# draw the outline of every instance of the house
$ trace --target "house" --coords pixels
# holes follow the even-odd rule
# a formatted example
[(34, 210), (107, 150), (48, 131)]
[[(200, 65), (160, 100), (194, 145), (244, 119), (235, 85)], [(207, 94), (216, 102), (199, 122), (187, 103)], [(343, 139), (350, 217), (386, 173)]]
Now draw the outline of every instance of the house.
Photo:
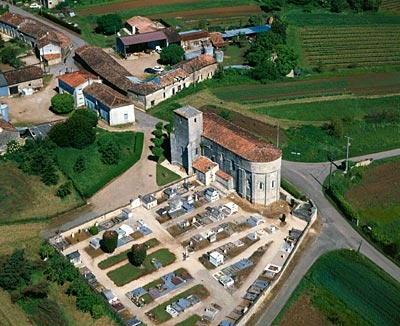
[(138, 16), (134, 16), (126, 21), (125, 24), (125, 28), (128, 32), (130, 34), (140, 34), (154, 32), (164, 29), (166, 27), (161, 23), (156, 21), (152, 21), (152, 20), (146, 17)]
[(0, 16), (0, 32), (8, 35), (11, 37), (20, 39), (35, 49), (36, 54), (40, 60), (49, 65), (57, 64), (63, 61), (69, 54), (72, 50), (72, 42), (69, 37), (57, 30), (30, 17), (27, 17), (14, 13), (7, 12)]
[(180, 32), (179, 34), (181, 38), (181, 44), (182, 48), (186, 51), (188, 50), (192, 50), (200, 48), (204, 45), (210, 43), (210, 36), (208, 31), (198, 30), (189, 30), (191, 31)]
[(130, 99), (104, 84), (100, 83), (92, 83), (83, 89), (83, 93), (85, 98), (85, 106), (97, 113), (102, 118), (111, 126), (131, 123), (135, 122), (134, 105)]
[(157, 199), (151, 194), (143, 196), (142, 195), (141, 199), (143, 207), (144, 207), (149, 210), (157, 206)]
[(83, 92), (84, 88), (92, 83), (102, 83), (101, 79), (93, 74), (92, 74), (87, 71), (82, 69), (82, 70), (72, 72), (68, 73), (58, 76), (58, 88), (60, 94), (67, 93), (72, 95), (74, 99), (74, 106), (77, 108), (85, 106), (85, 100)]
[(22, 93), (24, 89), (38, 89), (43, 87), (43, 74), (41, 68), (36, 66), (28, 66), (22, 68), (5, 72), (3, 74), (8, 86), (8, 95), (16, 95)]
[(201, 155), (218, 164), (220, 170), (233, 178), (224, 184), (231, 184), (239, 195), (253, 203), (267, 205), (280, 199), (281, 151), (271, 144), (254, 136), (247, 131), (235, 125), (212, 113), (206, 112), (204, 113), (190, 106), (185, 106), (174, 111), (174, 120), (175, 132), (170, 136), (171, 158), (172, 163), (184, 167), (190, 176), (194, 173), (193, 164)]
[(0, 153), (5, 153), (7, 150), (7, 144), (11, 141), (19, 141), (20, 137), (19, 131), (10, 123), (4, 119), (0, 118)]
[(193, 170), (197, 177), (197, 180), (201, 182), (206, 186), (210, 185), (210, 183), (215, 181), (216, 179), (216, 173), (219, 169), (219, 168), (218, 164), (203, 156), (198, 157), (193, 163), (192, 168), (193, 166)]
[(216, 267), (220, 266), (220, 265), (224, 264), (224, 256), (218, 252), (216, 251), (214, 251), (209, 254), (209, 259), (210, 263), (214, 265)]
[(75, 251), (71, 253), (66, 255), (66, 256), (71, 263), (75, 265), (81, 263), (81, 258), (80, 254), (78, 250)]
[(225, 46), (225, 43), (221, 33), (219, 32), (210, 32), (209, 35), (210, 40), (213, 47), (217, 49)]

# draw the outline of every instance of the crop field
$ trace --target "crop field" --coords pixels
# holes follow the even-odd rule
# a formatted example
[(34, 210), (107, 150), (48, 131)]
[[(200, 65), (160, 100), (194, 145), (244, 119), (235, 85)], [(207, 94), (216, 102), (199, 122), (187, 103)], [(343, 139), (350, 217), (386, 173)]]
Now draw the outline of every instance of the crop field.
[(381, 5), (380, 8), (381, 11), (386, 11), (396, 13), (400, 12), (400, 2), (397, 0), (383, 0)]
[(295, 320), (301, 319), (302, 314), (309, 312), (301, 310), (294, 310), (290, 308), (298, 299), (306, 296), (310, 298), (307, 309), (321, 311), (326, 319), (325, 324), (360, 325), (398, 325), (400, 321), (400, 314), (398, 308), (400, 301), (400, 284), (362, 255), (350, 250), (340, 250), (327, 253), (319, 258), (307, 273), (274, 323), (274, 325), (288, 325)]
[(299, 99), (326, 96), (331, 96), (347, 94), (352, 94), (356, 96), (370, 95), (391, 94), (399, 93), (400, 85), (400, 72), (396, 72), (385, 73), (350, 75), (342, 77), (331, 77), (307, 79), (281, 83), (248, 85), (226, 86), (213, 88), (213, 92), (220, 100), (238, 102), (243, 104), (248, 103), (254, 103), (266, 101), (275, 101), (295, 99)]
[(358, 185), (349, 189), (345, 195), (346, 200), (351, 204), (353, 208), (359, 212), (362, 223), (370, 222), (387, 223), (397, 220), (400, 214), (400, 205), (399, 201), (400, 195), (400, 174), (396, 172), (400, 170), (400, 158), (375, 166), (368, 167), (366, 172)]
[(373, 26), (361, 25), (359, 26), (345, 26), (327, 27), (323, 26), (313, 27), (304, 27), (299, 29), (299, 35), (306, 63), (311, 67), (322, 66), (323, 69), (354, 68), (357, 67), (368, 67), (389, 66), (393, 67), (400, 66), (400, 25), (391, 25)]

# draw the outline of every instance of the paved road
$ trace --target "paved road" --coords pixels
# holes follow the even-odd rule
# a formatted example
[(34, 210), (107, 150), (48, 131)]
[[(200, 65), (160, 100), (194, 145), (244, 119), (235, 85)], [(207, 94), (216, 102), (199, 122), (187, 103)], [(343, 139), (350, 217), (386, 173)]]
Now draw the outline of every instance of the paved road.
[[(324, 196), (322, 192), (322, 183), (329, 174), (329, 163), (317, 163), (313, 164), (292, 162), (284, 161), (282, 167), (282, 176), (294, 185), (310, 198), (311, 198), (318, 208), (323, 223), (321, 231), (318, 237), (316, 237), (302, 253), (302, 258), (295, 267), (280, 291), (269, 304), (257, 325), (271, 325), (273, 321), (281, 310), (309, 268), (319, 256), (330, 250), (342, 248), (349, 248), (357, 250), (361, 244), (360, 252), (374, 262), (394, 278), (400, 282), (400, 268), (394, 264), (379, 252), (367, 242), (362, 240), (362, 238), (334, 208)], [(351, 159), (354, 161), (367, 158), (372, 158), (377, 159), (400, 155), (400, 149), (373, 154)]]

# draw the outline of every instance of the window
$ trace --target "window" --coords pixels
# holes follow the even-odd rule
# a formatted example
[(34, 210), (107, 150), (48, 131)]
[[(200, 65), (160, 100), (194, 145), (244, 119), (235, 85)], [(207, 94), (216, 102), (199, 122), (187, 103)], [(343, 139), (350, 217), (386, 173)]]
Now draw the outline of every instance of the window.
[(197, 122), (197, 118), (194, 118), (194, 122), (196, 123)]
[(259, 190), (263, 190), (264, 186), (264, 184), (265, 183), (261, 182), (259, 184)]
[(151, 106), (154, 106), (155, 104), (155, 100), (152, 100), (151, 102)]
[(271, 183), (271, 188), (274, 188), (275, 182), (273, 179)]
[(195, 150), (195, 155), (198, 155), (199, 153), (199, 149), (197, 147)]
[(166, 93), (164, 91), (163, 96), (163, 98), (166, 98)]
[(128, 113), (125, 113), (124, 116), (124, 120), (128, 120)]

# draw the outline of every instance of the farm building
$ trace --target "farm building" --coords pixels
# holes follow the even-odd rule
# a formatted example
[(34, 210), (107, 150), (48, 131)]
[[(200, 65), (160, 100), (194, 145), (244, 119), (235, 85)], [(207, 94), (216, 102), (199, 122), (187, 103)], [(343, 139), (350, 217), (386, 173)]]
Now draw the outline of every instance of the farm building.
[(85, 106), (91, 109), (102, 118), (111, 126), (131, 123), (135, 122), (134, 106), (131, 100), (127, 97), (122, 95), (113, 89), (101, 83), (93, 83), (83, 89), (83, 93), (85, 98)]
[(101, 79), (90, 73), (85, 70), (76, 71), (58, 76), (58, 86), (60, 94), (66, 93), (71, 94), (74, 98), (74, 107), (81, 107), (85, 106), (85, 101), (83, 91), (84, 88), (92, 83), (102, 83)]
[(181, 44), (182, 48), (186, 51), (191, 50), (202, 47), (203, 45), (210, 44), (210, 35), (208, 31), (198, 30), (189, 30), (191, 31), (180, 32), (179, 34), (181, 38)]
[(226, 31), (222, 33), (222, 37), (224, 40), (228, 40), (233, 38), (239, 36), (239, 35), (254, 36), (257, 34), (270, 31), (271, 27), (271, 26), (267, 24), (265, 25), (255, 26), (231, 30)]
[(26, 17), (15, 13), (10, 13), (8, 12), (0, 16), (0, 32), (23, 41), (35, 49), (37, 56), (48, 65), (54, 65), (62, 62), (72, 50), (72, 43), (69, 37), (62, 33), (30, 17)]
[(251, 202), (266, 205), (279, 200), (281, 164), (281, 151), (269, 143), (257, 138), (246, 131), (211, 113), (204, 113), (190, 106), (186, 106), (174, 111), (174, 121), (175, 131), (171, 136), (171, 163), (182, 166), (190, 175), (194, 173), (193, 164), (199, 157), (203, 156), (218, 164), (220, 170), (232, 177), (232, 183), (234, 188), (239, 195)]
[(171, 97), (193, 83), (201, 82), (205, 80), (213, 77), (217, 68), (217, 64), (213, 57), (205, 54), (187, 61), (182, 62), (172, 67), (172, 69), (147, 81), (142, 81), (135, 77), (123, 67), (102, 49), (94, 46), (85, 45), (75, 50), (75, 59), (87, 69), (102, 79), (105, 84), (131, 99), (136, 107), (142, 109), (148, 109), (157, 104)]
[(30, 90), (31, 93), (33, 89), (38, 89), (43, 87), (43, 74), (41, 68), (37, 66), (29, 66), (14, 70), (12, 70), (3, 73), (4, 78), (7, 84), (8, 91), (8, 95), (13, 95), (22, 94)]
[(128, 19), (125, 23), (125, 28), (129, 34), (141, 34), (155, 32), (163, 29), (166, 27), (161, 23), (156, 21), (152, 21), (152, 20), (146, 17), (139, 16), (135, 16), (133, 17)]

